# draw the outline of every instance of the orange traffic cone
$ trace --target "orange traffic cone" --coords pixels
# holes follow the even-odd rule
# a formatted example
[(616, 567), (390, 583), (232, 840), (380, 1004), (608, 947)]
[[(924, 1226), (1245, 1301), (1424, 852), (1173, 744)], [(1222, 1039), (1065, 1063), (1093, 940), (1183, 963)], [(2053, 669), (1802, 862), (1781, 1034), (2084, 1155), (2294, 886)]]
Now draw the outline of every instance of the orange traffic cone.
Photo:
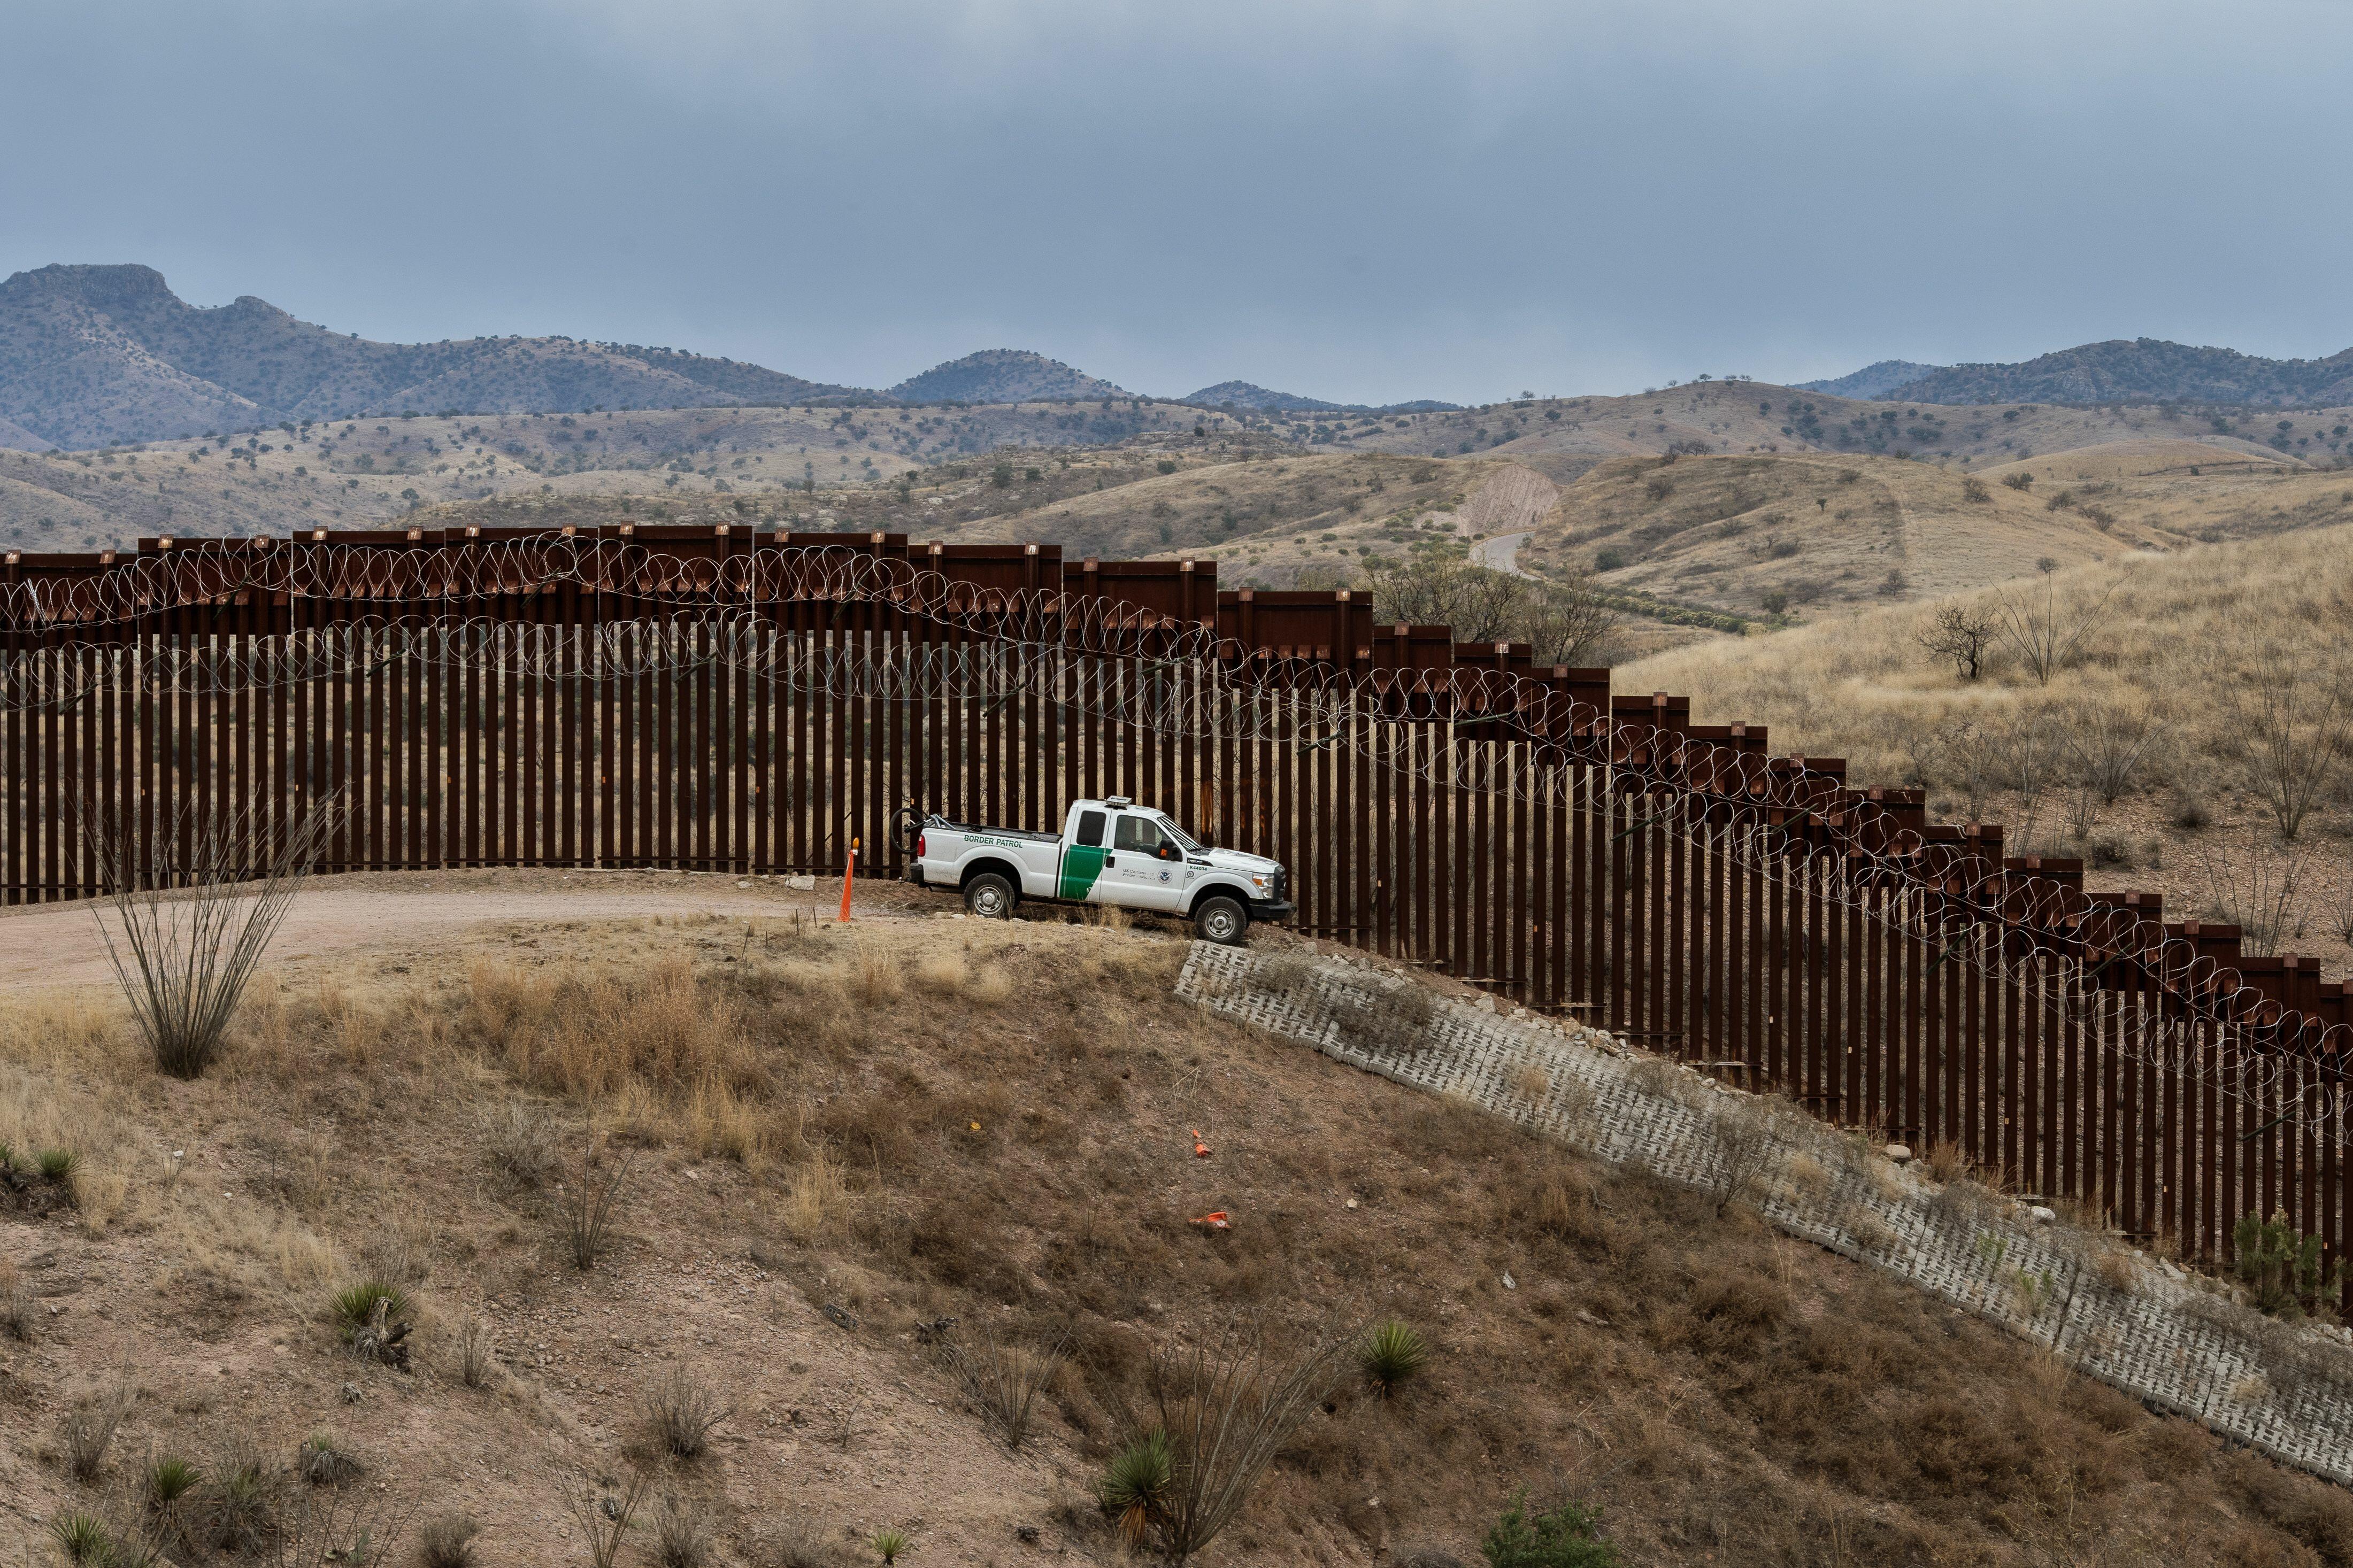
[(842, 922), (849, 922), (851, 919), (852, 881), (854, 877), (859, 844), (858, 838), (853, 837), (850, 842), (845, 875), (839, 919)]

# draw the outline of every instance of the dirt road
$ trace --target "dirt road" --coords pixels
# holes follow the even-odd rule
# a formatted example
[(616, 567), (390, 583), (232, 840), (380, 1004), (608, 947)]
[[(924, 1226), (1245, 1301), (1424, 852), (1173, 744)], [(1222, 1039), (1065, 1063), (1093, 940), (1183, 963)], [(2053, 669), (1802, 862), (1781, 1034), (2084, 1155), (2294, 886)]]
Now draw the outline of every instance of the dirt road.
[(1531, 536), (1533, 530), (1498, 535), (1474, 543), (1470, 550), (1470, 560), (1472, 564), (1489, 567), (1507, 574), (1526, 575), (1516, 566), (1516, 556), (1521, 547)]
[[(832, 918), (839, 913), (839, 879), (819, 879), (813, 889), (793, 889), (785, 879), (707, 874), (501, 869), (494, 870), (345, 875), (315, 879), (300, 891), (264, 958), (268, 966), (374, 947), (410, 945), (481, 925), (638, 919), (702, 913), (749, 919)], [(95, 916), (104, 906), (76, 902), (0, 911), (0, 992), (111, 984), (114, 976)], [(881, 920), (955, 908), (954, 903), (890, 883), (859, 886), (853, 914)]]

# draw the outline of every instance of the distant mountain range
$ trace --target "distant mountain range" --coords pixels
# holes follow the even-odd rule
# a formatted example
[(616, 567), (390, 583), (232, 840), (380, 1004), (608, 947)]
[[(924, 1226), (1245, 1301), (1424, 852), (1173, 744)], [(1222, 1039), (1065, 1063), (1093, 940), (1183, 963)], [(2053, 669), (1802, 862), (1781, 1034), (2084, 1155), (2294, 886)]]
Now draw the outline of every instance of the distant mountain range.
[(1946, 405), (2010, 403), (2088, 404), (2174, 402), (2327, 408), (2353, 405), (2353, 348), (2314, 361), (2267, 359), (2221, 348), (2198, 347), (2144, 338), (2084, 344), (2020, 363), (1936, 366), (1885, 360), (1841, 378), (1802, 384), (1798, 389), (1849, 397)]
[(1432, 400), (1420, 400), (1385, 405), (1343, 405), (1276, 391), (1238, 380), (1220, 383), (1199, 390), (1177, 401), (1211, 407), (1229, 407), (1261, 412), (1314, 412), (1368, 414), (1453, 411), (1461, 405)]
[[(825, 403), (1007, 404), (1132, 398), (1121, 386), (1033, 352), (997, 348), (948, 362), (882, 391), (820, 383), (747, 363), (663, 348), (549, 337), (480, 338), (419, 344), (380, 343), (305, 322), (252, 295), (218, 308), (193, 307), (176, 297), (157, 270), (139, 265), (56, 265), (15, 274), (0, 284), (0, 448), (84, 447), (251, 428), (281, 423), (415, 412), (520, 413)], [(1372, 412), (1229, 382), (1187, 400), (1273, 411)], [(1396, 405), (1400, 410), (1449, 408), (1426, 402)]]
[(749, 364), (659, 348), (580, 342), (563, 337), (470, 339), (424, 344), (390, 344), (332, 332), (248, 295), (221, 308), (192, 308), (171, 292), (161, 274), (144, 266), (53, 266), (14, 275), (0, 284), (0, 418), (47, 443), (70, 447), (162, 438), (276, 423), (405, 411), (537, 412), (607, 407), (677, 408), (727, 403), (786, 403), (848, 392)]

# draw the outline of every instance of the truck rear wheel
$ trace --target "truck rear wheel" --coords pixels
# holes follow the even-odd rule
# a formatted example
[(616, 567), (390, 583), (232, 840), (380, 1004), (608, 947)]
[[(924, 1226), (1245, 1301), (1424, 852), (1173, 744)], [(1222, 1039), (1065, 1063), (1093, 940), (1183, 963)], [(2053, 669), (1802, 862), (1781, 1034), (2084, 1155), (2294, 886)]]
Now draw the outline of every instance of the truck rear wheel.
[(1004, 920), (1011, 918), (1018, 900), (1018, 894), (1005, 877), (993, 873), (984, 873), (972, 879), (964, 889), (965, 902), (969, 912), (977, 918)]
[(1204, 900), (1195, 910), (1194, 921), (1198, 934), (1204, 940), (1225, 945), (1242, 946), (1249, 921), (1247, 912), (1240, 902), (1229, 897), (1216, 896)]

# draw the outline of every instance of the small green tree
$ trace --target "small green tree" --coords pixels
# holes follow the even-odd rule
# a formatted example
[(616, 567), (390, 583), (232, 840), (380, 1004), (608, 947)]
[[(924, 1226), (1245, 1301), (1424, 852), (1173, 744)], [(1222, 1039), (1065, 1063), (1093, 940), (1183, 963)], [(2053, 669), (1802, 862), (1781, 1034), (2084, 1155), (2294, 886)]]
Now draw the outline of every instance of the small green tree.
[(1598, 1511), (1568, 1501), (1550, 1510), (1531, 1508), (1525, 1492), (1515, 1495), (1509, 1508), (1482, 1541), (1481, 1549), (1491, 1568), (1617, 1568), (1620, 1559), (1615, 1546), (1597, 1536)]

